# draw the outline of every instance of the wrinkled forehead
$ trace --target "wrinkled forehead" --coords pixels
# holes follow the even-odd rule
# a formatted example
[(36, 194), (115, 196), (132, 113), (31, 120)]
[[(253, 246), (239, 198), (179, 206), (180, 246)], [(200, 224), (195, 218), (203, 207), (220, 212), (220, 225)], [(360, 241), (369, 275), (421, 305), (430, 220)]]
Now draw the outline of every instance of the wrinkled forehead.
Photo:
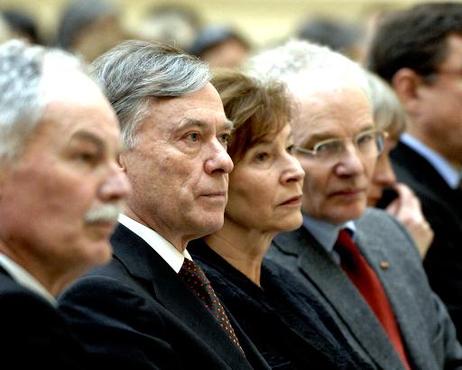
[(292, 123), (294, 135), (297, 144), (299, 144), (307, 139), (310, 135), (315, 135), (328, 138), (339, 136), (350, 136), (364, 130), (369, 129), (374, 127), (371, 104), (363, 89), (356, 86), (348, 85), (337, 85), (331, 88), (325, 86), (318, 88), (313, 88), (301, 89), (296, 92), (292, 91), (295, 104), (295, 114)]

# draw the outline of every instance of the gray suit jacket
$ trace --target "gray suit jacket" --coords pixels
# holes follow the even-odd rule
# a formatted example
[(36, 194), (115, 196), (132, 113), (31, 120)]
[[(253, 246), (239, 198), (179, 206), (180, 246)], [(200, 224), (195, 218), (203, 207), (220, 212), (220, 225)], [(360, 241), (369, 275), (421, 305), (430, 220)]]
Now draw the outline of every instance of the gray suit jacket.
[[(447, 369), (462, 369), (462, 348), (456, 338), (455, 330), (445, 307), (440, 300), (430, 289), (417, 251), (407, 232), (391, 217), (382, 211), (369, 209), (364, 216), (355, 222), (357, 229), (355, 235), (356, 241), (363, 254), (377, 274), (385, 289), (397, 319), (411, 364), (414, 369), (428, 370)], [(335, 319), (344, 334), (358, 352), (381, 369), (405, 369), (380, 324), (363, 298), (347, 276), (309, 232), (304, 226), (293, 232), (280, 234), (274, 241), (267, 258), (280, 263), (300, 277), (306, 285), (315, 292)]]

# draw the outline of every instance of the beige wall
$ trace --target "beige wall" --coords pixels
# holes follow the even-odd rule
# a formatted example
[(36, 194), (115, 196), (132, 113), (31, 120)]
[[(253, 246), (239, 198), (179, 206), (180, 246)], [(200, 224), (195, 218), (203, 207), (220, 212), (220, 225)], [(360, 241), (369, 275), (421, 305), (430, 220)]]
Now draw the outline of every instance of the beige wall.
[[(178, 0), (174, 2), (187, 4), (199, 10), (206, 22), (226, 22), (236, 26), (258, 46), (283, 38), (290, 34), (298, 22), (307, 14), (327, 14), (355, 20), (359, 20), (366, 7), (379, 3), (389, 4), (391, 6), (401, 6), (418, 2), (418, 0), (392, 0), (388, 1), (366, 0), (339, 0), (335, 1), (331, 0)], [(26, 8), (38, 17), (43, 28), (47, 33), (51, 33), (54, 29), (59, 12), (66, 0), (0, 0), (0, 7), (13, 6)], [(125, 16), (125, 20), (129, 26), (134, 26), (142, 13), (144, 8), (152, 4), (165, 3), (165, 0), (111, 0), (121, 5)]]

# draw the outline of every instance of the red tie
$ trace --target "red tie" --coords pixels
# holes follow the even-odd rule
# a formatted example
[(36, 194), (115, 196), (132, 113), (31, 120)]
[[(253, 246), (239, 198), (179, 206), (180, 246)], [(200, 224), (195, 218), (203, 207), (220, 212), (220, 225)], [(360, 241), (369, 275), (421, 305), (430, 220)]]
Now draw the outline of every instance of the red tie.
[(187, 286), (201, 301), (208, 309), (217, 320), (232, 342), (244, 353), (243, 349), (242, 349), (232, 326), (225, 312), (223, 307), (215, 293), (209, 281), (200, 267), (195, 263), (189, 259), (185, 258), (182, 266), (178, 274), (180, 278)]
[(339, 234), (336, 245), (336, 250), (339, 254), (341, 258), (341, 267), (347, 274), (368, 304), (382, 325), (395, 349), (399, 355), (405, 367), (410, 370), (411, 368), (404, 347), (399, 329), (390, 303), (387, 297), (383, 287), (375, 272), (370, 266), (360, 252), (358, 247), (346, 229), (342, 229)]

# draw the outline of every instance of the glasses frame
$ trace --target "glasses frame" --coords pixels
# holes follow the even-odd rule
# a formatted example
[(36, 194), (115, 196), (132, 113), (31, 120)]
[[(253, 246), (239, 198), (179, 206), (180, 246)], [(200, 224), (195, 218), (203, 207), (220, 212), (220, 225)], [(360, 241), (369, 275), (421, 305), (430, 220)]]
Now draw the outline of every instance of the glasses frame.
[(358, 142), (361, 138), (371, 134), (375, 135), (375, 141), (377, 149), (377, 157), (383, 152), (384, 148), (385, 140), (388, 136), (388, 134), (386, 131), (378, 129), (371, 129), (359, 133), (351, 138), (335, 138), (323, 140), (315, 144), (312, 149), (308, 149), (297, 146), (294, 148), (295, 152), (315, 159), (315, 158), (319, 156), (319, 148), (329, 143), (336, 142), (342, 142), (344, 149), (345, 147), (344, 142), (347, 140), (351, 140), (358, 153), (362, 153), (358, 146)]

